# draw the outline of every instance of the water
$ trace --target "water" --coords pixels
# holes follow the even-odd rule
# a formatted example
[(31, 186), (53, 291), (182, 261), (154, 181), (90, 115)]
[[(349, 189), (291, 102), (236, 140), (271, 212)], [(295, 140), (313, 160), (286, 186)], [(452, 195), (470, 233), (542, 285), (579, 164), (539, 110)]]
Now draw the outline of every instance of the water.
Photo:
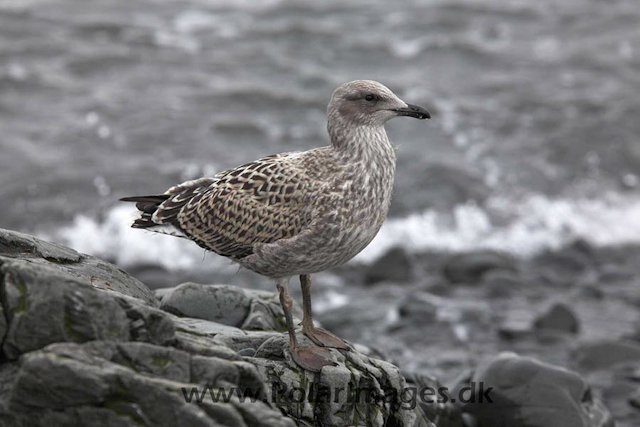
[(399, 5), (381, 0), (357, 2), (266, 1), (89, 2), (31, 0), (0, 2), (0, 200), (0, 226), (49, 236), (84, 251), (111, 257), (123, 265), (154, 260), (174, 269), (202, 263), (202, 251), (179, 240), (126, 229), (133, 212), (116, 201), (120, 196), (160, 192), (179, 181), (214, 173), (264, 155), (326, 145), (324, 109), (333, 89), (344, 81), (366, 77), (382, 81), (408, 102), (424, 105), (434, 114), (429, 123), (398, 119), (387, 125), (390, 136), (400, 146), (397, 185), (390, 219), (380, 235), (358, 259), (367, 263), (392, 245), (455, 251), (478, 247), (498, 248), (527, 254), (580, 237), (606, 246), (640, 241), (640, 96), (640, 11), (634, 0), (592, 1), (408, 1)]

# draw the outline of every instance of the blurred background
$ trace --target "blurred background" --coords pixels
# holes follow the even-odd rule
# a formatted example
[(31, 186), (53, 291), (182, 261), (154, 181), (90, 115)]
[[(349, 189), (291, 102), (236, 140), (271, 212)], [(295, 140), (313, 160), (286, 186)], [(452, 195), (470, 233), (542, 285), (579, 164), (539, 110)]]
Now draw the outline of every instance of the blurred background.
[[(80, 250), (112, 256), (124, 265), (144, 260), (158, 262), (161, 253), (145, 254), (136, 241), (150, 237), (127, 229), (131, 209), (115, 201), (124, 195), (156, 193), (180, 181), (212, 174), (267, 154), (307, 149), (326, 144), (325, 107), (335, 86), (348, 80), (366, 78), (382, 81), (406, 101), (426, 106), (435, 116), (428, 124), (398, 119), (387, 126), (392, 140), (400, 146), (397, 185), (389, 225), (361, 258), (369, 261), (394, 244), (455, 251), (488, 246), (527, 254), (580, 237), (601, 245), (640, 240), (639, 166), (640, 162), (640, 10), (634, 1), (459, 1), (411, 0), (398, 5), (380, 0), (355, 2), (245, 1), (21, 1), (0, 2), (0, 198), (0, 227), (57, 235)], [(173, 249), (177, 239), (154, 238), (168, 267), (192, 265)]]
[[(462, 367), (475, 365), (475, 356), (508, 348), (567, 365), (568, 349), (500, 342), (494, 331), (514, 313), (526, 320), (560, 297), (570, 301), (582, 324), (581, 338), (633, 334), (639, 298), (633, 248), (640, 240), (640, 13), (636, 0), (524, 0), (298, 1), (279, 0), (95, 1), (3, 0), (0, 4), (0, 201), (0, 227), (35, 233), (118, 263), (153, 287), (174, 285), (185, 279), (273, 288), (265, 279), (246, 273), (189, 242), (127, 228), (135, 215), (133, 207), (116, 202), (121, 196), (159, 193), (175, 183), (220, 171), (268, 154), (307, 149), (326, 144), (325, 107), (336, 85), (355, 79), (376, 79), (408, 102), (425, 106), (434, 115), (431, 121), (396, 120), (387, 124), (388, 134), (399, 147), (396, 188), (390, 217), (376, 240), (346, 268), (318, 276), (318, 311), (348, 338), (381, 348), (411, 368), (453, 377)], [(513, 294), (493, 295), (471, 288), (453, 291), (440, 283), (439, 257), (491, 248), (533, 265), (530, 276), (499, 282), (519, 290)], [(393, 247), (399, 247), (414, 273), (403, 286), (382, 285), (372, 288), (361, 284), (361, 275)], [(417, 292), (440, 310), (435, 330), (431, 335), (398, 327), (398, 300)], [(602, 264), (626, 280), (610, 299), (590, 301), (584, 283), (596, 289), (603, 276)], [(365, 322), (346, 317), (345, 307), (373, 314)], [(539, 280), (540, 268), (553, 270), (555, 275)], [(560, 250), (570, 261), (547, 258)], [(473, 331), (482, 322), (498, 326)], [(509, 302), (493, 305), (496, 295)], [(577, 240), (584, 255), (575, 255)]]

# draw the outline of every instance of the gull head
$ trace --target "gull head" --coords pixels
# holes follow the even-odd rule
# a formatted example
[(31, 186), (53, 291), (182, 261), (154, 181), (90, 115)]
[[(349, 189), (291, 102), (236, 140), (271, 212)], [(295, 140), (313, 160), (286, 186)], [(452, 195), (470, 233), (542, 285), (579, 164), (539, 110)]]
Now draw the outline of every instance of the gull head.
[(341, 85), (335, 90), (328, 105), (327, 114), (329, 121), (336, 120), (353, 125), (368, 126), (381, 126), (389, 120), (395, 117), (404, 116), (420, 119), (427, 119), (431, 117), (428, 111), (419, 106), (408, 104), (399, 98), (389, 89), (380, 83), (370, 80), (355, 80)]

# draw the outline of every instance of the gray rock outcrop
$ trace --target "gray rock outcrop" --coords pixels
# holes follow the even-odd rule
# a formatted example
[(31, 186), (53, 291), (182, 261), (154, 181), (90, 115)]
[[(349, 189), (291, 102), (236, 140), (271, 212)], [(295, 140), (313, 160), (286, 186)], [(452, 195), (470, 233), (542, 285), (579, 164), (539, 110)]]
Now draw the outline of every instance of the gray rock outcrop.
[[(374, 356), (374, 352), (356, 344), (350, 353), (330, 349), (335, 365), (316, 373), (304, 371), (292, 361), (277, 294), (223, 285), (184, 284), (154, 292), (115, 266), (56, 244), (19, 233), (0, 230), (0, 426), (224, 426), (233, 427), (354, 426), (437, 427), (540, 425), (611, 427), (611, 415), (596, 395), (592, 396), (587, 382), (575, 372), (513, 354), (501, 355), (479, 367), (467, 380), (493, 388), (491, 404), (457, 401), (429, 402), (417, 397), (427, 390), (440, 392), (441, 386), (436, 379), (416, 374), (402, 375), (397, 367)], [(596, 342), (576, 348), (575, 363), (589, 371), (638, 359), (638, 349), (631, 343)], [(459, 281), (469, 284), (481, 279), (487, 271), (511, 271), (512, 264), (497, 254), (466, 257)], [(430, 300), (407, 298), (398, 303), (399, 322), (425, 325), (437, 322), (438, 307)], [(556, 326), (558, 315), (537, 326), (545, 330)], [(300, 332), (298, 338), (302, 345), (312, 345)], [(455, 388), (446, 395), (460, 398)]]
[(522, 357), (512, 353), (504, 353), (481, 365), (463, 387), (467, 389), (463, 395), (466, 401), (457, 403), (463, 413), (480, 426), (505, 427), (517, 426), (544, 427), (562, 427), (569, 426), (592, 427), (614, 427), (614, 421), (610, 413), (601, 400), (594, 396), (587, 382), (575, 372), (545, 363), (529, 357)]
[[(1, 343), (0, 382), (0, 425), (21, 426), (186, 426), (273, 427), (325, 425), (338, 426), (434, 426), (413, 407), (406, 407), (400, 398), (405, 381), (397, 367), (357, 352), (342, 353), (332, 349), (337, 366), (327, 367), (317, 374), (303, 371), (289, 358), (287, 338), (283, 332), (282, 312), (275, 294), (222, 285), (206, 286), (188, 283), (159, 293), (160, 300), (141, 283), (113, 265), (53, 243), (48, 243), (24, 234), (0, 230), (0, 337)], [(331, 398), (310, 395), (309, 390), (332, 393)], [(359, 400), (348, 394), (350, 389), (364, 393)]]

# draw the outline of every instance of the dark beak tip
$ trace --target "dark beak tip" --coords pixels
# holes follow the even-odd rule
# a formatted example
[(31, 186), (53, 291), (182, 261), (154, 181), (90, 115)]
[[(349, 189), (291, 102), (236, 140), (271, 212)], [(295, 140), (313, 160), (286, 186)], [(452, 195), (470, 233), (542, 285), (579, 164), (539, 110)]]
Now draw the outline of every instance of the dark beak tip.
[(431, 114), (427, 110), (422, 107), (416, 105), (408, 104), (408, 108), (402, 108), (395, 110), (400, 116), (407, 116), (415, 118), (422, 120), (431, 118)]

